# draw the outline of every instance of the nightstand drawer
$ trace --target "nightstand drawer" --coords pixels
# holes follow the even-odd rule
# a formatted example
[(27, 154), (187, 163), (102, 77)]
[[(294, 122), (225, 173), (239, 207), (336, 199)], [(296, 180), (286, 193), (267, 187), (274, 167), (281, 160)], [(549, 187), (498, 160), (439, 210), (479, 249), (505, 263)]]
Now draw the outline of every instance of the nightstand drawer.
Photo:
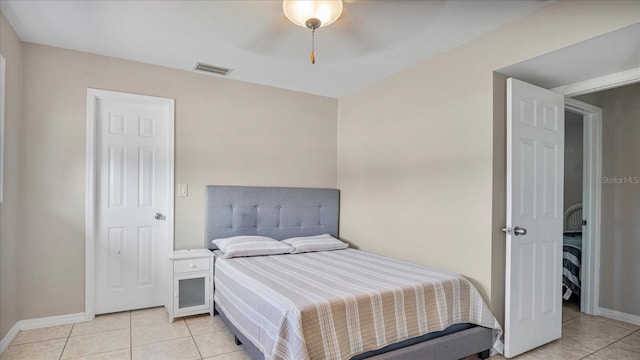
[(200, 271), (209, 270), (210, 262), (210, 258), (199, 258), (201, 259), (196, 259), (174, 260), (174, 273), (179, 273)]

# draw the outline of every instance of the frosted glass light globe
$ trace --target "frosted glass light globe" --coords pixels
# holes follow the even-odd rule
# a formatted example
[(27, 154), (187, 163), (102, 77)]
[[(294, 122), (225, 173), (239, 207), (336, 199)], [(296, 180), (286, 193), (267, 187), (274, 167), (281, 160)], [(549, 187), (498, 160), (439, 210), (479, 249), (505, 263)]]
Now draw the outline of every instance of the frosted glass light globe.
[(294, 23), (302, 27), (308, 27), (306, 24), (307, 20), (312, 19), (316, 19), (320, 20), (320, 28), (331, 24), (339, 18), (342, 12), (343, 8), (342, 0), (283, 0), (283, 10), (287, 18)]

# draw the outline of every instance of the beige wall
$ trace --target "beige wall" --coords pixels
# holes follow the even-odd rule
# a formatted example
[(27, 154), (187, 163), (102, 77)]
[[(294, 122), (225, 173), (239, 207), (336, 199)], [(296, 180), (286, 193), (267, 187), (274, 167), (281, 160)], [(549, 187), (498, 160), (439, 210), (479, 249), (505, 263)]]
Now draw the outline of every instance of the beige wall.
[(582, 203), (583, 195), (583, 124), (583, 116), (569, 111), (565, 111), (565, 141), (564, 164), (564, 203), (563, 207), (565, 210), (569, 207), (578, 203)]
[(502, 314), (503, 280), (503, 240), (499, 242), (497, 225), (505, 220), (491, 218), (503, 213), (503, 195), (491, 192), (500, 191), (505, 174), (500, 165), (494, 168), (494, 161), (504, 162), (504, 133), (493, 126), (505, 110), (494, 108), (494, 82), (493, 71), (624, 26), (640, 21), (640, 3), (635, 1), (619, 2), (585, 2), (561, 1), (547, 6), (494, 32), (444, 53), (341, 99), (339, 103), (338, 138), (338, 185), (342, 190), (341, 215), (341, 236), (365, 250), (460, 272), (470, 278), (490, 302), (495, 313)]
[(217, 77), (27, 43), (24, 43), (24, 121), (23, 218), (30, 220), (23, 225), (20, 264), (20, 284), (21, 317), (25, 319), (80, 312), (84, 311), (85, 169), (86, 94), (88, 87), (172, 98), (176, 100), (176, 183), (189, 184), (189, 196), (175, 198), (175, 248), (203, 247), (204, 235), (204, 186), (208, 184), (336, 187), (336, 126), (337, 100), (230, 80)]
[(603, 139), (601, 201), (600, 290), (600, 307), (638, 316), (640, 315), (640, 226), (640, 84), (636, 84), (578, 97), (579, 100), (601, 107), (603, 112)]
[(18, 290), (19, 278), (18, 267), (20, 228), (20, 195), (21, 191), (20, 172), (22, 150), (20, 141), (23, 129), (22, 122), (22, 92), (23, 60), (22, 43), (2, 13), (0, 13), (0, 53), (6, 60), (5, 98), (4, 151), (4, 201), (0, 205), (0, 339), (4, 337), (14, 324), (19, 320), (19, 306)]

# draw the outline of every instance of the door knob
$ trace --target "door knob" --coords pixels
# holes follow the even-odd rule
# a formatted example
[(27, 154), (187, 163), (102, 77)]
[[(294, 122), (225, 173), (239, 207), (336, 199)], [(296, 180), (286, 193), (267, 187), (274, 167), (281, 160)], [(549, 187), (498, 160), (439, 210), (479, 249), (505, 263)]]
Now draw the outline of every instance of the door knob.
[(158, 220), (164, 220), (165, 218), (165, 216), (161, 213), (156, 213), (155, 215), (155, 219)]
[[(514, 235), (518, 236), (519, 235), (526, 235), (527, 233), (527, 229), (518, 227), (516, 226), (513, 230)], [(500, 230), (506, 233), (506, 234), (510, 234), (512, 233), (512, 229), (509, 227), (505, 227)]]
[(513, 231), (516, 236), (521, 235), (526, 235), (527, 233), (527, 229), (525, 228), (521, 228), (517, 226), (514, 229), (513, 227)]

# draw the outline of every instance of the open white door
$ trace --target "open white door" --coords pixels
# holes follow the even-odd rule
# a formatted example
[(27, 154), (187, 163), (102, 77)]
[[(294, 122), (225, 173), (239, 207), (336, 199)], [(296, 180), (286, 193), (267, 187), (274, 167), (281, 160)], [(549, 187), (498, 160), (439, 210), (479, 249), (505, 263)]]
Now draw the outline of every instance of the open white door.
[(507, 82), (507, 197), (506, 242), (505, 357), (510, 358), (561, 337), (562, 312), (561, 281), (563, 182), (564, 146), (564, 96), (511, 78)]

